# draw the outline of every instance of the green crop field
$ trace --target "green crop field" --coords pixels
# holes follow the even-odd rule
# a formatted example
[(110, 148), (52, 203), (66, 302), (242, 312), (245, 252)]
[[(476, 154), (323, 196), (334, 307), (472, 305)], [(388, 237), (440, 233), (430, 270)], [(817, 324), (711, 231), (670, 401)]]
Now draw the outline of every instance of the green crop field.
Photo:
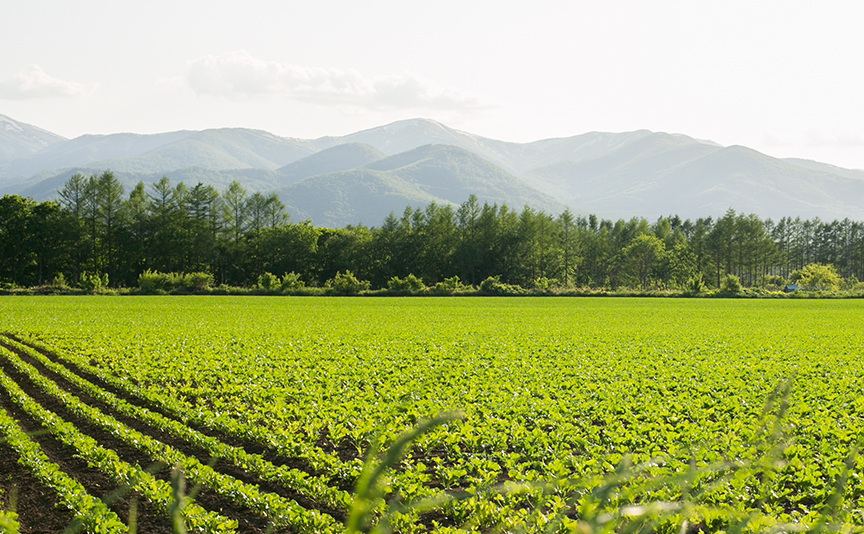
[[(300, 298), (172, 297), (0, 297), (0, 369), (0, 431), (7, 436), (0, 458), (51, 491), (50, 500), (72, 510), (56, 521), (69, 521), (76, 513), (92, 531), (127, 532), (131, 508), (138, 532), (172, 532), (166, 516), (172, 503), (171, 466), (182, 464), (189, 488), (202, 489), (183, 511), (191, 532), (343, 532), (368, 447), (385, 450), (402, 434), (441, 412), (460, 412), (463, 416), (422, 433), (391, 472), (382, 499), (369, 505), (398, 531), (626, 530), (631, 525), (670, 532), (815, 528), (857, 529), (864, 521), (864, 461), (855, 452), (864, 413), (864, 301), (559, 298)], [(97, 500), (117, 487), (130, 489), (106, 505)], [(12, 484), (8, 476), (0, 482), (7, 495)], [(25, 524), (25, 511), (19, 503), (19, 522)]]

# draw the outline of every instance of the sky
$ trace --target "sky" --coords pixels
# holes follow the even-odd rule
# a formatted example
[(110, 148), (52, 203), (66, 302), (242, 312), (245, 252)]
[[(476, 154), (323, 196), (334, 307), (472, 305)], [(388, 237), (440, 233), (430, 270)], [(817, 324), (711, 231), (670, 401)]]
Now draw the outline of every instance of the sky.
[(619, 132), (643, 129), (683, 134), (727, 145), (744, 145), (774, 156), (814, 159), (844, 167), (864, 168), (864, 9), (861, 0), (816, 2), (784, 1), (543, 1), (525, 2), (447, 1), (183, 1), (64, 1), (31, 0), (0, 5), (0, 113), (70, 138), (84, 134), (145, 133), (227, 127), (259, 128), (284, 137), (312, 138), (350, 133), (407, 118), (426, 117), (470, 133), (517, 143), (596, 131)]

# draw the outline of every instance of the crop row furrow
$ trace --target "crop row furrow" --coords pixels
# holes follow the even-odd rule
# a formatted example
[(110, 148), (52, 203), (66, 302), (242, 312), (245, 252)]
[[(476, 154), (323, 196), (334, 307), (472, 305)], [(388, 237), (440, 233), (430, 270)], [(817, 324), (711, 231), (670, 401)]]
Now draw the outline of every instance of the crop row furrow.
[(29, 469), (33, 476), (55, 492), (60, 502), (75, 514), (75, 518), (86, 532), (97, 534), (108, 534), (128, 532), (128, 528), (115, 513), (108, 509), (105, 503), (89, 494), (79, 482), (65, 473), (45, 455), (38, 444), (33, 441), (21, 430), (16, 421), (0, 407), (0, 432), (8, 445), (18, 454), (20, 464)]
[[(114, 451), (101, 446), (92, 438), (83, 434), (72, 424), (46, 409), (28, 395), (4, 373), (0, 373), (0, 384), (15, 404), (45, 428), (62, 443), (74, 449), (80, 457), (107, 475), (120, 486), (127, 486), (152, 502), (167, 515), (170, 504), (173, 502), (172, 489), (168, 483), (157, 479), (137, 465), (131, 465), (122, 461)], [(194, 503), (186, 506), (183, 511), (188, 527), (197, 531), (215, 534), (229, 534), (235, 532), (236, 523), (213, 512), (207, 511)], [(7, 351), (0, 350), (5, 357)]]
[(2, 338), (1, 343), (26, 354), (82, 391), (124, 415), (133, 418), (174, 437), (206, 451), (212, 456), (227, 460), (240, 469), (253, 473), (265, 481), (277, 483), (291, 489), (324, 505), (339, 510), (345, 509), (350, 503), (350, 495), (346, 492), (329, 486), (317, 477), (311, 477), (305, 472), (285, 466), (275, 466), (260, 455), (247, 453), (243, 448), (227, 445), (213, 437), (205, 435), (179, 422), (147, 409), (130, 403), (106, 391), (74, 373), (64, 366), (49, 359), (34, 348), (7, 338)]
[(257, 443), (273, 451), (282, 457), (303, 459), (313, 471), (327, 474), (316, 478), (325, 485), (332, 479), (353, 481), (359, 475), (362, 468), (362, 461), (343, 462), (337, 455), (326, 452), (316, 446), (298, 439), (293, 433), (280, 431), (276, 429), (247, 425), (219, 414), (200, 406), (193, 409), (167, 395), (151, 391), (139, 386), (124, 378), (112, 374), (90, 364), (82, 357), (48, 345), (28, 335), (26, 343), (39, 350), (44, 351), (56, 356), (60, 360), (83, 373), (94, 377), (175, 417), (185, 425), (192, 425)]
[(255, 513), (277, 527), (289, 526), (305, 532), (335, 532), (341, 530), (333, 518), (316, 510), (308, 510), (275, 494), (262, 492), (255, 486), (244, 483), (232, 477), (216, 472), (211, 468), (165, 444), (133, 429), (83, 402), (79, 398), (64, 391), (52, 381), (44, 377), (32, 366), (22, 361), (5, 347), (0, 347), (0, 354), (44, 393), (59, 401), (72, 413), (103, 429), (127, 445), (148, 456), (151, 460), (181, 466), (191, 482), (202, 484), (221, 496)]
[[(44, 351), (54, 356), (59, 360), (122, 391), (163, 409), (186, 424), (199, 424), (210, 423), (220, 418), (215, 413), (207, 417), (195, 417), (184, 405), (174, 402), (168, 395), (157, 395), (145, 389), (137, 387), (129, 381), (91, 366), (75, 355), (59, 350), (33, 338), (28, 338), (26, 344), (5, 335), (0, 343), (5, 343), (20, 349), (41, 363), (49, 362), (54, 364), (46, 367), (57, 372), (65, 378), (68, 374), (83, 382), (90, 383), (60, 363), (53, 361), (40, 351)], [(409, 470), (392, 474), (390, 481), (391, 491), (412, 499), (430, 498), (440, 494), (441, 489), (426, 487), (421, 480), (426, 478), (426, 474)], [(254, 441), (267, 443), (271, 449), (278, 449), (287, 457), (298, 453), (297, 449), (286, 450), (281, 439), (276, 438), (261, 428), (249, 427), (238, 423), (229, 427), (239, 430), (238, 435), (249, 439), (253, 434), (261, 438)], [(348, 493), (326, 485), (325, 478), (309, 476), (309, 486), (325, 486), (331, 492), (329, 498), (318, 500), (338, 509), (343, 509), (350, 504), (351, 497)], [(328, 458), (327, 465), (335, 471), (342, 471), (347, 465), (323, 452), (323, 456)], [(255, 468), (255, 463), (245, 464), (241, 462), (237, 466), (242, 469), (252, 472)], [(209, 427), (220, 432), (232, 434), (226, 427), (219, 428), (214, 425)], [(246, 454), (255, 461), (267, 462), (259, 455)], [(178, 421), (156, 414), (163, 419), (177, 424)], [(130, 406), (143, 410), (147, 409), (125, 402)], [(220, 451), (214, 451), (213, 456), (221, 456)], [(238, 447), (231, 447), (236, 450), (244, 450)], [(203, 436), (208, 439), (216, 439), (209, 436)], [(232, 462), (234, 458), (229, 456)]]

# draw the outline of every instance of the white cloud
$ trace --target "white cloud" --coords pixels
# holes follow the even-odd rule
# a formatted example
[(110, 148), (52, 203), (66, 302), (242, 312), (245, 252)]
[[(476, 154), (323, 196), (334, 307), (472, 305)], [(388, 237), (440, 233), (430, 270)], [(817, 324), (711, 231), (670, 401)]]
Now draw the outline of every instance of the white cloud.
[(448, 88), (444, 88), (412, 72), (369, 78), (354, 70), (342, 70), (333, 68), (305, 67), (258, 59), (241, 50), (217, 56), (208, 56), (189, 62), (186, 80), (189, 87), (199, 95), (212, 95), (235, 99), (242, 99), (260, 96), (276, 96), (337, 107), (349, 113), (361, 110), (424, 109), (470, 111), (489, 107), (479, 99)]
[(73, 98), (89, 96), (98, 88), (98, 84), (86, 85), (74, 82), (62, 80), (50, 76), (39, 66), (35, 64), (29, 66), (27, 70), (16, 74), (7, 80), (0, 82), (0, 99), (21, 100), (38, 98), (53, 97)]

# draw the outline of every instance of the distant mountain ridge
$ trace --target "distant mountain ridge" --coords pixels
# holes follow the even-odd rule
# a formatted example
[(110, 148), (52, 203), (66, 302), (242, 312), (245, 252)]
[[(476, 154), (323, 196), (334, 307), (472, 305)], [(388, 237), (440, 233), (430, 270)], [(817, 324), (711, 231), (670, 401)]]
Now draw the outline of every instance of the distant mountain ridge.
[(473, 193), (483, 202), (520, 208), (525, 205), (556, 215), (567, 209), (567, 205), (529, 186), (499, 167), (462, 148), (446, 145), (426, 145), (348, 170), (315, 175), (275, 190), (291, 212), (302, 218), (308, 217), (329, 226), (343, 226), (360, 222), (377, 226), (390, 211), (400, 214), (407, 206), (421, 208), (432, 202), (442, 205), (459, 205)]
[(0, 173), (3, 170), (2, 166), (3, 162), (27, 156), (37, 151), (66, 140), (65, 138), (34, 126), (16, 121), (4, 115), (0, 115)]
[(327, 148), (304, 158), (288, 164), (276, 170), (276, 174), (279, 185), (289, 185), (311, 176), (349, 170), (385, 158), (385, 154), (373, 146), (362, 143), (346, 143)]
[(431, 202), (460, 204), (473, 192), (484, 202), (506, 203), (519, 210), (524, 204), (556, 215), (568, 207), (579, 213), (594, 213), (605, 218), (678, 214), (690, 218), (719, 215), (728, 209), (770, 217), (797, 216), (864, 220), (864, 172), (807, 160), (774, 158), (744, 147), (727, 147), (682, 135), (641, 130), (621, 133), (594, 132), (527, 143), (506, 142), (459, 131), (428, 119), (405, 120), (339, 137), (300, 139), (280, 137), (260, 130), (230, 128), (145, 135), (130, 134), (88, 135), (69, 140), (0, 115), (0, 194), (25, 194), (40, 200), (51, 198), (73, 172), (97, 173), (110, 168), (128, 190), (141, 179), (148, 185), (166, 174), (175, 182), (211, 184), (221, 189), (235, 179), (251, 190), (277, 191), (295, 219), (310, 217), (315, 224), (338, 225), (354, 223), (378, 224), (391, 209), (400, 213), (406, 205), (418, 206)]

